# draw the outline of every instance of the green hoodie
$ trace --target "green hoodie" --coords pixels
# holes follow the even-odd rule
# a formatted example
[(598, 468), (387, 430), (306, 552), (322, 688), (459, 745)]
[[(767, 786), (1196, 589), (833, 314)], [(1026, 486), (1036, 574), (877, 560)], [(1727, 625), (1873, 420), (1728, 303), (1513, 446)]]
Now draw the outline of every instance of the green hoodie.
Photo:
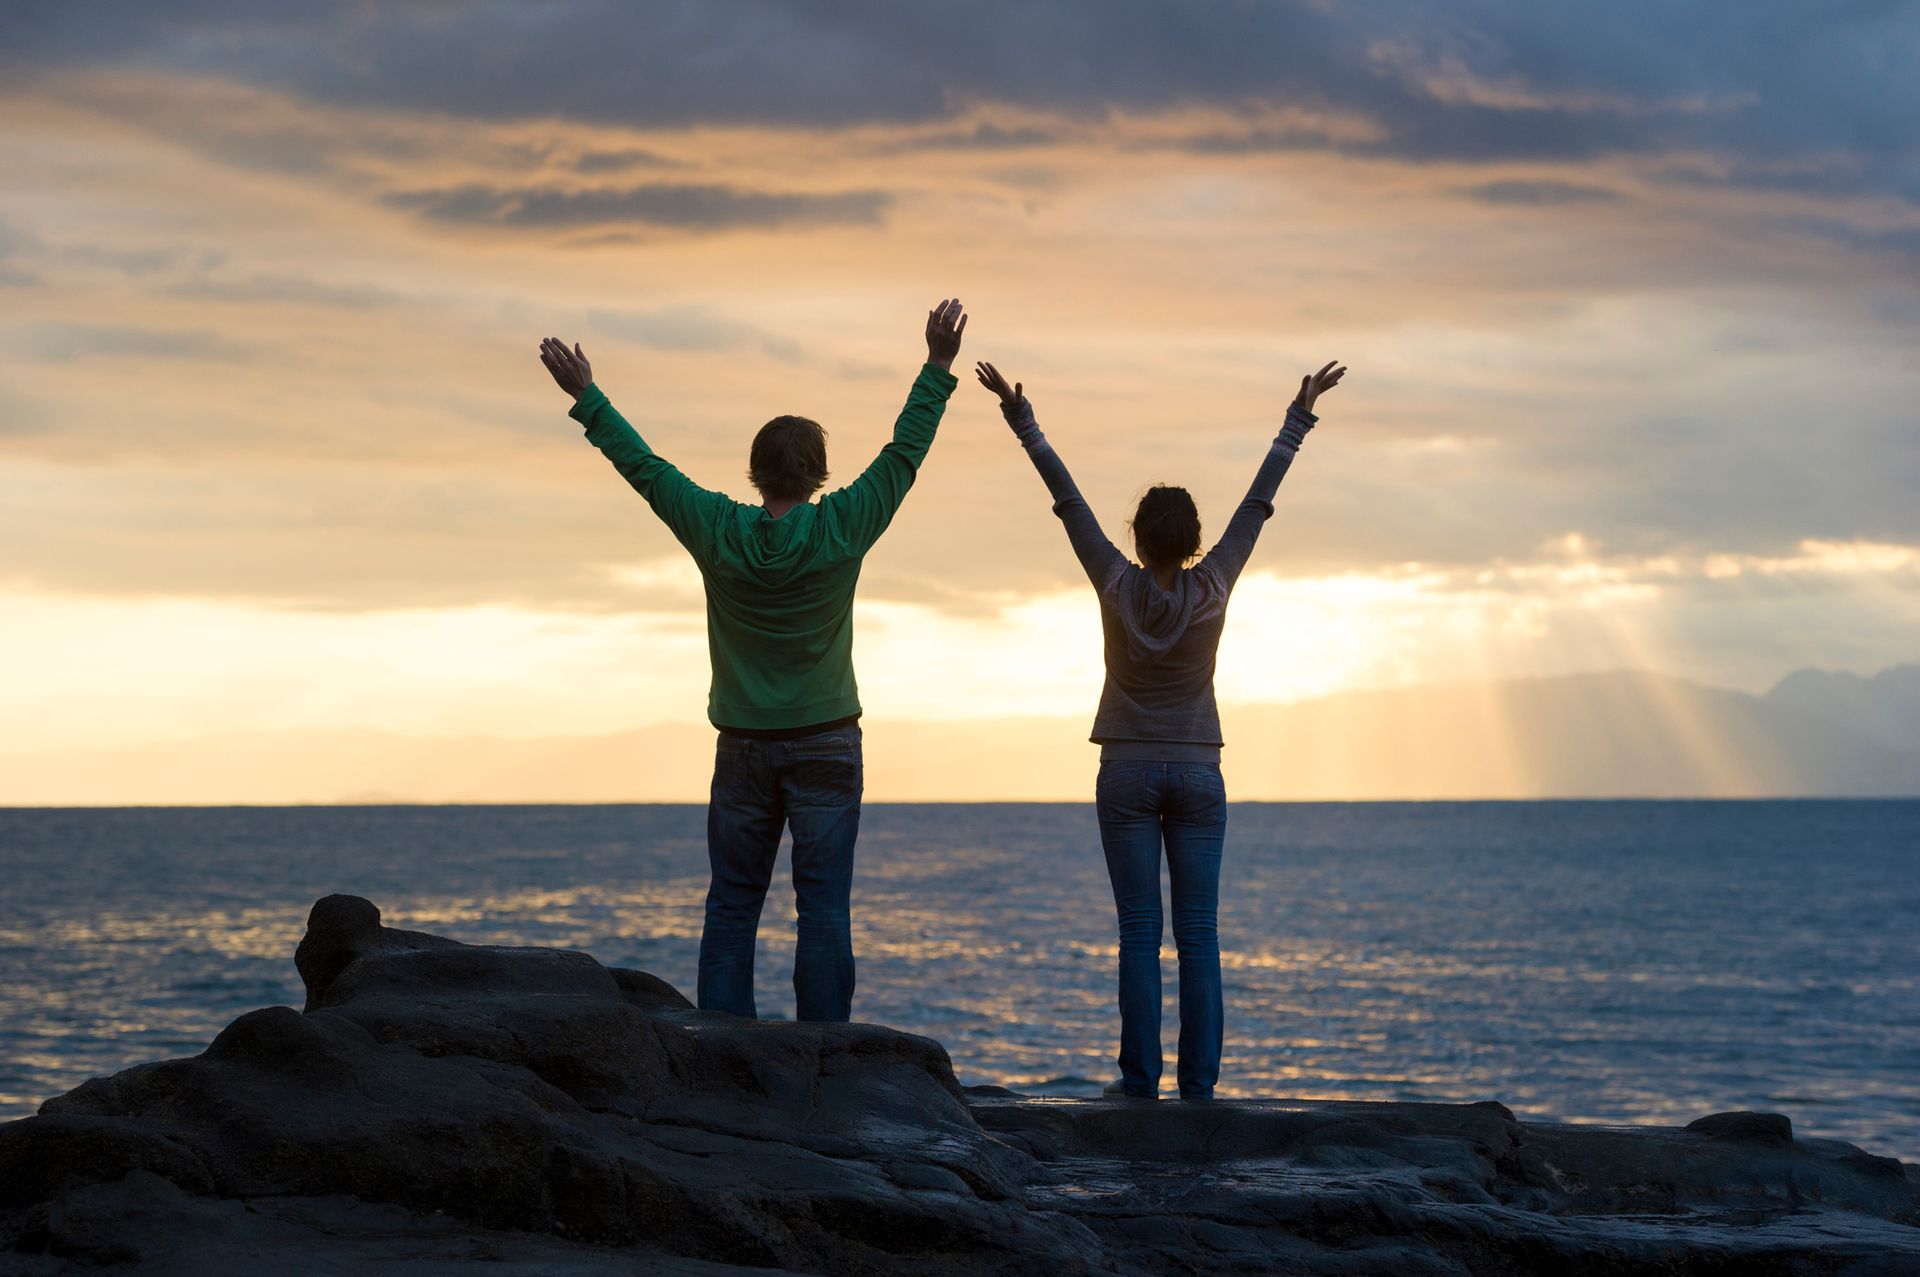
[(921, 368), (887, 446), (853, 483), (771, 519), (764, 509), (700, 487), (653, 451), (594, 384), (583, 391), (569, 415), (586, 427), (586, 436), (645, 499), (695, 560), (705, 584), (712, 679), (707, 713), (715, 727), (778, 731), (846, 718), (861, 713), (852, 662), (852, 603), (863, 557), (881, 535), (905, 497), (930, 446), (956, 380), (952, 373), (929, 364)]

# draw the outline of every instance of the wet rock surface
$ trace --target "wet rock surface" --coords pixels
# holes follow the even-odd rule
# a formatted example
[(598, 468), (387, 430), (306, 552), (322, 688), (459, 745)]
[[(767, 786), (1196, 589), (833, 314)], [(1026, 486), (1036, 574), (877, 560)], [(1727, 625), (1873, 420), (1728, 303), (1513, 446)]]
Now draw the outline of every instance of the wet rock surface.
[(477, 946), (384, 926), (370, 901), (335, 895), (316, 903), (295, 960), (308, 990), (306, 1011), (269, 1007), (235, 1019), (199, 1056), (138, 1066), (46, 1102), (38, 1115), (0, 1126), (0, 1273), (482, 1272), (1139, 1273), (1515, 1274), (1840, 1273), (1869, 1277), (1920, 1272), (1915, 1170), (1839, 1142), (1797, 1139), (1779, 1114), (1715, 1114), (1680, 1130), (1520, 1123), (1500, 1104), (1040, 1100), (992, 1086), (962, 1092), (938, 1043), (878, 1026), (752, 1022), (695, 1010), (664, 981), (571, 952)]

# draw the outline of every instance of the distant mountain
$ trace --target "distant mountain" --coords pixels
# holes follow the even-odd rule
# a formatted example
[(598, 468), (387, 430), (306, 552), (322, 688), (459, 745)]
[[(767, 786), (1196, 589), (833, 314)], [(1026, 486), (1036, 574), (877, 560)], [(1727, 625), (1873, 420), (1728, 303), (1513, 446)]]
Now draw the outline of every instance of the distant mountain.
[(1857, 732), (1838, 715), (1655, 675), (1609, 673), (1343, 694), (1298, 704), (1240, 710), (1236, 763), (1252, 779), (1298, 796), (1480, 797), (1857, 795), (1920, 794), (1920, 751)]
[[(1229, 792), (1243, 799), (1309, 799), (1920, 795), (1920, 666), (1903, 666), (1870, 679), (1802, 670), (1761, 698), (1655, 675), (1625, 672), (1343, 693), (1294, 704), (1224, 707)], [(0, 755), (0, 804), (592, 801), (700, 801), (706, 797), (714, 734), (705, 726), (665, 725), (600, 737), (509, 739), (486, 737), (418, 738), (368, 731), (230, 735), (107, 749)], [(1097, 749), (1084, 740), (1091, 711), (1082, 718), (1039, 717), (947, 723), (873, 721), (866, 724), (868, 797), (875, 800), (1087, 799), (1097, 765)]]
[(1784, 706), (1833, 722), (1869, 739), (1907, 749), (1920, 749), (1920, 665), (1895, 666), (1869, 678), (1848, 673), (1809, 669), (1796, 671), (1782, 680), (1765, 698), (1769, 703)]

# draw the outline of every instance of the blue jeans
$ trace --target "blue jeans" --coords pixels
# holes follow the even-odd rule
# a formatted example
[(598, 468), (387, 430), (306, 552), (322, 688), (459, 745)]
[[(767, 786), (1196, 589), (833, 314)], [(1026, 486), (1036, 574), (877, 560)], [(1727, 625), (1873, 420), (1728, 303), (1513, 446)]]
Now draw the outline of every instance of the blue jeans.
[(1210, 1098), (1217, 1083), (1223, 1039), (1223, 1005), (1217, 930), (1218, 887), (1226, 824), (1224, 783), (1217, 763), (1102, 762), (1096, 788), (1098, 821), (1117, 908), (1119, 937), (1118, 970), (1121, 1043), (1118, 1062), (1127, 1094), (1156, 1097), (1162, 1070), (1160, 952), (1162, 937), (1160, 861), (1163, 845), (1170, 879), (1174, 937), (1178, 951), (1180, 1026), (1177, 1075), (1182, 1098)]
[(794, 984), (798, 1020), (848, 1022), (856, 976), (850, 933), (850, 894), (863, 784), (861, 733), (857, 723), (789, 741), (759, 741), (720, 734), (707, 820), (711, 875), (699, 961), (697, 1006), (753, 1018), (756, 1014), (753, 974), (757, 928), (784, 826), (792, 831), (792, 873), (798, 913)]

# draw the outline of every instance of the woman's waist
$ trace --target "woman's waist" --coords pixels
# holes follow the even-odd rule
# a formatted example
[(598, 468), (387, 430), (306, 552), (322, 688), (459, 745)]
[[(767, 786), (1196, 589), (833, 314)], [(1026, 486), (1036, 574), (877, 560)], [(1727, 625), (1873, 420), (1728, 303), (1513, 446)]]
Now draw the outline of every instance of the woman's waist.
[(1209, 742), (1103, 737), (1097, 734), (1092, 738), (1101, 745), (1100, 762), (1157, 762), (1194, 764), (1219, 766), (1221, 757), (1222, 743)]

